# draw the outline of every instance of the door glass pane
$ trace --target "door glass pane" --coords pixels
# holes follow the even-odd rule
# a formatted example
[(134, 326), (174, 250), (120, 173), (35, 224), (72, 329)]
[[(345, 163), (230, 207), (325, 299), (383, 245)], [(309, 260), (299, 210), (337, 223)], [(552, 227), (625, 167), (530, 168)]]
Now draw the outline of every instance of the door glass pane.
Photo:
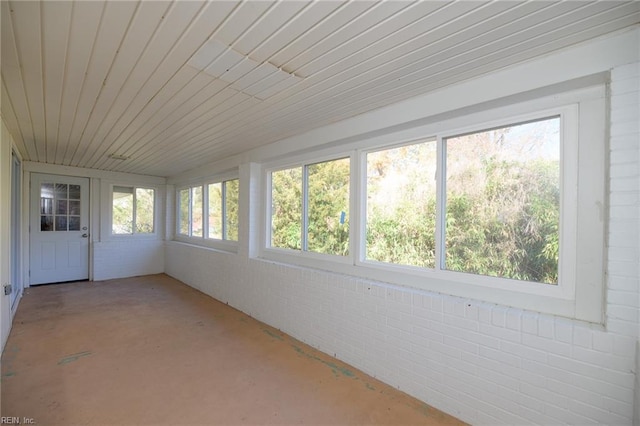
[(53, 198), (41, 198), (41, 214), (45, 214), (48, 215), (53, 214)]
[(55, 214), (58, 215), (65, 215), (68, 213), (67, 208), (67, 200), (56, 200), (56, 210)]
[(69, 185), (69, 193), (68, 198), (74, 200), (80, 200), (81, 198), (80, 185)]
[(308, 250), (314, 252), (338, 255), (347, 255), (349, 251), (349, 202), (350, 158), (346, 158), (337, 160), (308, 165), (308, 238), (307, 242)]
[(68, 185), (66, 184), (61, 184), (57, 183), (59, 184), (55, 184), (55, 198), (58, 199), (67, 199), (68, 197)]
[(41, 198), (53, 199), (54, 197), (54, 185), (51, 183), (44, 183), (42, 184), (41, 185)]
[(79, 231), (80, 229), (80, 217), (78, 216), (69, 216), (68, 219), (68, 230), (71, 231)]
[(208, 238), (218, 239), (222, 239), (222, 183), (208, 184), (208, 198), (209, 196), (208, 205)]
[(524, 123), (445, 139), (446, 167), (445, 265), (448, 270), (552, 284), (558, 284), (558, 270), (560, 199), (560, 117), (555, 117), (534, 122)]
[(53, 221), (53, 216), (41, 216), (41, 231), (52, 231), (54, 230)]
[(58, 231), (67, 231), (67, 217), (65, 216), (56, 216), (55, 219), (55, 230)]
[(72, 200), (70, 201), (69, 202), (69, 215), (75, 215), (79, 216), (80, 214), (80, 201)]

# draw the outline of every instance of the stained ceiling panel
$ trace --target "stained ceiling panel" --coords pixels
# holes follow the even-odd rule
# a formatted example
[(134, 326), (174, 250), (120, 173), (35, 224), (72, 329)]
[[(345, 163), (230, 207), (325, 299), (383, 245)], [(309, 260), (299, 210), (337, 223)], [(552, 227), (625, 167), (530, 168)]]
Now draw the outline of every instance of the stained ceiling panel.
[(62, 1), (48, 2), (2, 1), (2, 116), (25, 160), (170, 177), (198, 166), (417, 95), (490, 72), (640, 23), (640, 1), (511, 1), (507, 2), (397, 1), (197, 1)]

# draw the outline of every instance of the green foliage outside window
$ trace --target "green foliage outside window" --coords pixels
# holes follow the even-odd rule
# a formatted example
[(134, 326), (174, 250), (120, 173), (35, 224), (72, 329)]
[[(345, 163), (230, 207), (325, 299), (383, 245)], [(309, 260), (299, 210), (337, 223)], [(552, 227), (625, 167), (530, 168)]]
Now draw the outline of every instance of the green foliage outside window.
[(154, 214), (155, 190), (148, 188), (139, 188), (120, 186), (114, 186), (112, 194), (112, 233), (117, 235), (120, 234), (146, 234), (154, 232)]
[[(445, 163), (443, 235), (443, 268), (448, 270), (552, 284), (558, 283), (560, 203), (559, 117), (445, 139), (446, 157)], [(434, 140), (367, 154), (366, 221), (366, 259), (393, 264), (436, 268), (437, 240), (436, 236), (437, 204), (436, 192), (437, 146)], [(307, 165), (308, 228), (305, 232), (309, 251), (342, 255), (348, 255), (349, 159)], [(303, 166), (272, 172), (272, 222), (271, 247), (302, 250)]]
[[(304, 236), (307, 245), (306, 250), (324, 254), (347, 255), (349, 251), (349, 199), (350, 163), (349, 158), (313, 164), (306, 167), (307, 173), (306, 181), (307, 191), (307, 226)], [(302, 250), (303, 238), (302, 230), (303, 168), (298, 167), (272, 172), (272, 223), (271, 246), (275, 247)]]
[(226, 231), (225, 240), (238, 241), (238, 229), (239, 223), (238, 218), (239, 214), (239, 179), (225, 181), (225, 233)]

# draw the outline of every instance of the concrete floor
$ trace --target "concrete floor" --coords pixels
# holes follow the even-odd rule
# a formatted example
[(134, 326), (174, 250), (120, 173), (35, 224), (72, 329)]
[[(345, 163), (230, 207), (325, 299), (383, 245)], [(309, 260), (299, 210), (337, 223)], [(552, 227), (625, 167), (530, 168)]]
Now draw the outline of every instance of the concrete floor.
[(392, 424), (457, 425), (462, 423), (332, 357), (310, 347), (165, 275), (156, 275), (100, 282), (86, 282), (35, 287), (27, 290), (20, 304), (8, 342), (2, 357), (2, 415), (33, 419), (38, 424), (87, 425), (176, 424), (187, 425), (239, 424)]

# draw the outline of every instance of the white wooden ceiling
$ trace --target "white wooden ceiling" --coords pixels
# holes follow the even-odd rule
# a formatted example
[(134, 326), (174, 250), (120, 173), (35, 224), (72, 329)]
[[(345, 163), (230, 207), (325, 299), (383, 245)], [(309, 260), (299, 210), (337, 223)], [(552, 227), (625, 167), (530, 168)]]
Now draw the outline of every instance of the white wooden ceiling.
[[(203, 164), (451, 84), (518, 63), (640, 22), (640, 3), (632, 1), (570, 2), (477, 1), (317, 1), (178, 1), (1, 1), (1, 35), (2, 115), (25, 160), (170, 177)], [(127, 160), (115, 160), (109, 155), (124, 156)]]

